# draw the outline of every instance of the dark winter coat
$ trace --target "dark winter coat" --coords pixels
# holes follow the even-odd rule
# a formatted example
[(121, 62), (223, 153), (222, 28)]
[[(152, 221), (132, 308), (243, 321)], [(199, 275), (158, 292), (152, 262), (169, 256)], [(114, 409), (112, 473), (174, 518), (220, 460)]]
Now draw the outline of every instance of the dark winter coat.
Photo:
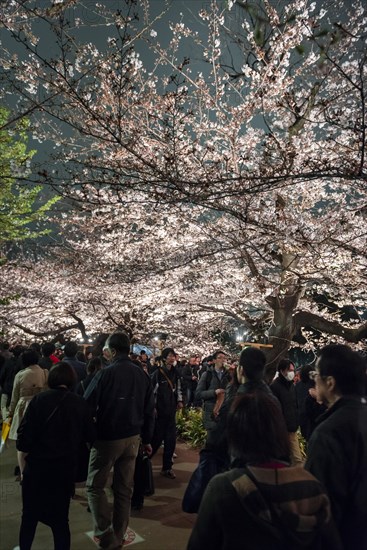
[(141, 433), (144, 445), (150, 443), (154, 427), (154, 398), (150, 380), (142, 368), (131, 362), (127, 355), (119, 355), (109, 366), (97, 372), (87, 389), (84, 396), (96, 418), (98, 440), (114, 440), (127, 438)]
[(270, 388), (273, 393), (279, 400), (287, 427), (288, 432), (296, 432), (299, 426), (299, 422), (295, 388), (293, 381), (289, 381), (280, 373), (279, 376), (274, 380), (270, 386)]
[(187, 364), (182, 369), (181, 374), (183, 390), (191, 389), (189, 390), (194, 391), (195, 391), (197, 387), (198, 381), (192, 380), (193, 375), (194, 376), (198, 378), (199, 367), (197, 365), (193, 365)]
[(85, 379), (87, 375), (86, 366), (86, 364), (80, 361), (75, 357), (69, 357), (65, 356), (63, 359), (64, 362), (66, 362), (71, 365), (74, 369), (76, 373), (78, 382)]
[(216, 390), (220, 388), (225, 389), (230, 381), (230, 376), (227, 371), (223, 371), (222, 378), (220, 379), (215, 369), (211, 368), (201, 375), (196, 391), (195, 398), (196, 401), (203, 400), (203, 422), (204, 426), (208, 431), (216, 427), (216, 422), (213, 417), (213, 412), (216, 401)]
[(346, 550), (366, 550), (367, 546), (367, 405), (360, 398), (342, 397), (319, 418), (319, 423), (312, 434), (308, 444), (308, 454), (305, 468), (318, 478), (329, 494), (333, 514), (340, 531)]
[(175, 417), (178, 402), (183, 400), (181, 386), (181, 381), (175, 368), (172, 366), (170, 370), (163, 366), (155, 370), (151, 378), (155, 398), (155, 402), (157, 417), (164, 417), (168, 418)]
[(306, 441), (310, 440), (311, 435), (318, 423), (318, 420), (321, 414), (322, 414), (327, 410), (326, 406), (317, 402), (315, 398), (308, 394), (304, 402), (303, 409), (303, 415), (300, 414), (300, 424), (301, 432)]
[(29, 454), (26, 458), (27, 463), (49, 463), (53, 461), (67, 465), (73, 470), (76, 465), (76, 458), (82, 441), (92, 443), (96, 437), (95, 428), (89, 408), (82, 398), (63, 388), (45, 390), (34, 396), (30, 402), (18, 430), (17, 449)]
[(9, 405), (11, 399), (14, 382), (15, 377), (18, 372), (24, 368), (20, 357), (12, 356), (6, 361), (1, 370), (0, 377), (0, 385), (2, 389), (2, 394), (6, 394), (8, 396), (8, 400), (7, 405)]

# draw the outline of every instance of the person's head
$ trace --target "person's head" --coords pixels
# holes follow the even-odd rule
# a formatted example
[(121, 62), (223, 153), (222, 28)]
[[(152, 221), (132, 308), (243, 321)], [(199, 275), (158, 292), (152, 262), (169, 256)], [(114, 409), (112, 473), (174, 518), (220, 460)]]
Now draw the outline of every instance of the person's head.
[(66, 343), (64, 347), (64, 353), (65, 357), (75, 357), (78, 351), (78, 345), (76, 342), (70, 341)]
[(16, 358), (20, 357), (24, 350), (24, 347), (20, 345), (17, 345), (12, 348), (12, 352), (15, 358), (16, 356)]
[(281, 359), (279, 362), (277, 370), (278, 370), (279, 375), (281, 375), (289, 381), (293, 381), (294, 380), (295, 372), (295, 368), (293, 362), (288, 359)]
[(223, 368), (225, 361), (226, 363), (227, 355), (221, 350), (219, 350), (215, 352), (212, 357), (213, 357), (214, 368), (217, 370), (219, 370)]
[(95, 357), (91, 359), (90, 359), (87, 365), (87, 373), (89, 374), (93, 374), (102, 369), (102, 361), (100, 357)]
[(9, 350), (10, 346), (9, 342), (2, 342), (1, 344), (1, 348), (4, 352), (5, 351)]
[(245, 380), (257, 382), (261, 381), (264, 377), (266, 358), (265, 354), (260, 350), (254, 347), (246, 347), (241, 353), (238, 367), (237, 368), (237, 378), (242, 384)]
[(106, 349), (111, 360), (120, 355), (129, 355), (130, 349), (130, 340), (127, 334), (121, 332), (117, 332), (110, 335), (107, 339), (104, 347), (104, 351)]
[(40, 343), (36, 342), (34, 342), (30, 344), (29, 349), (31, 349), (37, 352), (40, 357), (41, 353), (41, 347)]
[(32, 365), (36, 365), (38, 362), (39, 358), (39, 354), (35, 350), (31, 349), (26, 349), (23, 353), (21, 357), (22, 363), (24, 367), (28, 367)]
[(320, 350), (316, 364), (315, 380), (318, 396), (325, 404), (331, 405), (342, 396), (363, 396), (366, 388), (366, 361), (359, 353), (352, 350), (349, 346), (343, 345), (329, 345)]
[(139, 360), (143, 362), (146, 362), (148, 360), (148, 356), (146, 350), (141, 350), (140, 352), (140, 356)]
[(47, 358), (54, 353), (56, 349), (55, 344), (50, 342), (47, 342), (43, 344), (41, 349), (42, 353), (43, 356)]
[(176, 354), (173, 348), (169, 347), (163, 349), (161, 356), (162, 359), (166, 365), (166, 366), (170, 367), (175, 363), (176, 359)]
[(49, 372), (48, 379), (48, 387), (51, 389), (55, 389), (61, 386), (65, 386), (66, 388), (71, 389), (76, 385), (77, 381), (77, 377), (76, 373), (74, 369), (69, 363), (61, 361), (52, 366)]
[(275, 459), (288, 461), (290, 453), (289, 436), (283, 415), (275, 400), (264, 392), (258, 392), (242, 394), (236, 398), (231, 408), (228, 418), (228, 426), (227, 431), (230, 450), (233, 457), (247, 463), (260, 463)]

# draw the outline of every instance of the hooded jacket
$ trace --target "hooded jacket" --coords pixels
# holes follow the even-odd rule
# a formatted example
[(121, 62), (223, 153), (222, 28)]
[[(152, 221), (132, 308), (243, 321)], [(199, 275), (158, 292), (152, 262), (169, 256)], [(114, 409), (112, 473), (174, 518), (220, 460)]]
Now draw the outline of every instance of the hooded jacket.
[(210, 482), (203, 497), (198, 516), (186, 550), (201, 550), (206, 547), (215, 550), (257, 550), (261, 549), (274, 550), (341, 550), (342, 546), (331, 516), (329, 500), (319, 482), (301, 467), (268, 468), (252, 467), (248, 468), (235, 468), (226, 473), (215, 476)]

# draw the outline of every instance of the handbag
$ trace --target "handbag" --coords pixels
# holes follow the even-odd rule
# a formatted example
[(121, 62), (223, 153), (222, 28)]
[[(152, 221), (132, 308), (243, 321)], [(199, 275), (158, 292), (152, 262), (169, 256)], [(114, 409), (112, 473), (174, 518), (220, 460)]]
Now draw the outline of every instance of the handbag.
[(198, 466), (194, 471), (191, 477), (185, 492), (182, 503), (182, 510), (187, 513), (197, 513), (206, 488), (210, 480), (219, 473), (221, 473), (227, 469), (225, 461), (213, 452), (204, 449), (200, 451), (200, 457)]
[(144, 488), (144, 496), (150, 496), (154, 495), (155, 491), (153, 473), (152, 464), (150, 458), (144, 452), (142, 462), (142, 473)]
[(147, 454), (143, 451), (143, 447), (141, 445), (135, 462), (134, 483), (134, 489), (132, 498), (132, 502), (142, 503), (144, 496), (149, 496), (153, 495), (155, 491), (153, 473), (152, 464), (150, 459)]

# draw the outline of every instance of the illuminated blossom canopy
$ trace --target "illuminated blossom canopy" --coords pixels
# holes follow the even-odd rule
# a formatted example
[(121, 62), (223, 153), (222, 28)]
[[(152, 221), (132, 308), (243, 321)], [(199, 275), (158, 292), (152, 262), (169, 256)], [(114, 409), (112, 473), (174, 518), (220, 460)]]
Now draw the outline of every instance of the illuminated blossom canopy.
[[(85, 29), (87, 18), (79, 1), (53, 2), (52, 6), (11, 0), (0, 19), (6, 38), (2, 54), (3, 102), (10, 91), (17, 100), (14, 119), (26, 114), (32, 121), (33, 137), (53, 149), (44, 162), (33, 168), (34, 181), (51, 187), (68, 200), (70, 206), (55, 221), (61, 226), (56, 247), (33, 266), (27, 262), (30, 286), (24, 285), (19, 261), (7, 266), (7, 284), (22, 295), (19, 302), (8, 305), (7, 327), (25, 327), (41, 334), (81, 318), (87, 331), (110, 330), (129, 322), (135, 335), (151, 334), (159, 328), (193, 345), (195, 337), (209, 340), (216, 329), (235, 326), (257, 336), (266, 334), (273, 347), (267, 356), (271, 366), (285, 354), (301, 331), (305, 349), (314, 347), (311, 329), (322, 332), (318, 345), (331, 338), (364, 347), (367, 329), (363, 314), (366, 303), (366, 67), (365, 44), (367, 21), (362, 2), (356, 2), (348, 13), (344, 2), (332, 1), (327, 11), (306, 0), (279, 3), (276, 7), (264, 0), (249, 3), (212, 1), (192, 19), (182, 16), (168, 27), (169, 12), (156, 12), (157, 3), (125, 1), (118, 12), (96, 3), (93, 22), (97, 38)], [(343, 319), (344, 306), (353, 306), (353, 315)], [(28, 313), (38, 307), (35, 317)]]

